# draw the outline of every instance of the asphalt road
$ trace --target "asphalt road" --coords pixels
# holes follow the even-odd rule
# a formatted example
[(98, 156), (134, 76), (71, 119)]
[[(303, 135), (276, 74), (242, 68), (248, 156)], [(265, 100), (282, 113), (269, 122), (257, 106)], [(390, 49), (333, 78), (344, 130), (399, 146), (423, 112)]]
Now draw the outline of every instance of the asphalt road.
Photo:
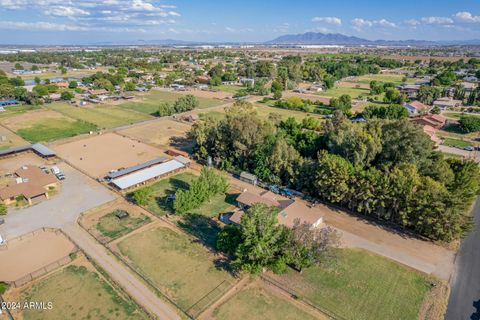
[(473, 210), (475, 228), (462, 243), (456, 261), (455, 270), (451, 282), (452, 289), (445, 318), (447, 320), (476, 320), (480, 319), (480, 197), (478, 197)]

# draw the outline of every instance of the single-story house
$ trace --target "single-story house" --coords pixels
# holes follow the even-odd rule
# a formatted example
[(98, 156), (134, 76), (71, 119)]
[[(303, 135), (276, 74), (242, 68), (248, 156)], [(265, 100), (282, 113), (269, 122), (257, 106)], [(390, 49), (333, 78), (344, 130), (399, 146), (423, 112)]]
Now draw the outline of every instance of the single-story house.
[(240, 209), (234, 212), (229, 218), (230, 222), (238, 225), (241, 221), (241, 218), (247, 209), (251, 207), (253, 204), (262, 203), (270, 207), (277, 207), (279, 211), (277, 218), (279, 224), (292, 228), (297, 223), (307, 223), (314, 228), (318, 227), (323, 224), (324, 221), (323, 214), (319, 208), (311, 208), (306, 206), (303, 202), (289, 199), (278, 195), (268, 191), (258, 194), (253, 193), (246, 191), (239, 195), (237, 199), (237, 204)]
[(401, 85), (396, 88), (402, 93), (410, 97), (416, 96), (421, 86), (420, 85), (404, 84), (406, 85)]
[(440, 115), (433, 114), (429, 114), (421, 117), (413, 118), (411, 121), (421, 125), (435, 127), (433, 128), (440, 129), (444, 126), (446, 122), (446, 118), (444, 116)]
[(30, 205), (37, 203), (48, 198), (48, 191), (50, 187), (55, 188), (59, 185), (54, 175), (43, 172), (38, 166), (28, 165), (22, 167), (15, 172), (15, 183), (8, 185), (0, 190), (0, 199), (7, 205), (14, 203), (19, 196), (25, 198)]
[(462, 101), (461, 100), (457, 100), (447, 97), (442, 97), (433, 102), (433, 105), (438, 107), (443, 110), (450, 108), (460, 107), (462, 105)]
[(424, 104), (419, 101), (412, 101), (414, 102), (405, 103), (404, 106), (406, 108), (410, 115), (418, 115), (424, 113), (426, 113), (429, 109), (430, 107)]
[(88, 92), (89, 95), (94, 95), (96, 96), (101, 95), (105, 95), (109, 93), (109, 91), (105, 89), (92, 89), (88, 90)]

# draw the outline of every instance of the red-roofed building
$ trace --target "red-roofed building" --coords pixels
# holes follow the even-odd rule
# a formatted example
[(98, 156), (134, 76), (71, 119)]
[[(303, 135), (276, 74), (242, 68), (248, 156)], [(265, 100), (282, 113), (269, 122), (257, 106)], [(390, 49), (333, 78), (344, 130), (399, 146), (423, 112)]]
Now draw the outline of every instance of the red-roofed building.
[(430, 107), (424, 104), (419, 101), (412, 101), (414, 102), (405, 103), (404, 105), (410, 115), (417, 115), (425, 113), (430, 109)]

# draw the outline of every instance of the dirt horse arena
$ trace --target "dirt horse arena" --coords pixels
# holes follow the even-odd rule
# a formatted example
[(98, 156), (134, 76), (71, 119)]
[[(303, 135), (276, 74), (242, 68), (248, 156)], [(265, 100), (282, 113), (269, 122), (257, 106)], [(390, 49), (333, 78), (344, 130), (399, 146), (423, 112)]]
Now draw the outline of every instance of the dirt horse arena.
[(43, 269), (53, 265), (57, 268), (61, 263), (57, 266), (56, 263), (64, 259), (69, 260), (69, 254), (76, 250), (75, 245), (66, 238), (63, 233), (53, 230), (45, 230), (41, 229), (25, 235), (8, 241), (6, 248), (0, 249), (0, 281), (9, 283), (17, 281), (32, 274), (44, 274)]
[(111, 170), (133, 166), (165, 155), (161, 150), (137, 141), (112, 133), (106, 133), (108, 134), (96, 135), (52, 147), (59, 156), (93, 177), (103, 177)]

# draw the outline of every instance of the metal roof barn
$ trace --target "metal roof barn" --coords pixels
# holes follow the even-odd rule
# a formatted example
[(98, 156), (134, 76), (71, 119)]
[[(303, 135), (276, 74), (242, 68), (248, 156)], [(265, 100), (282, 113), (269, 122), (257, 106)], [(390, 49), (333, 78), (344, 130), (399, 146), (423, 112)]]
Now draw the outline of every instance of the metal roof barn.
[(169, 161), (168, 161), (133, 173), (113, 180), (110, 182), (118, 188), (123, 190), (147, 181), (174, 171), (179, 169), (185, 167), (182, 163), (174, 159)]
[(165, 158), (167, 157), (161, 157), (154, 159), (135, 166), (130, 167), (113, 172), (110, 173), (106, 176), (110, 179), (115, 179), (139, 170), (150, 167), (157, 164), (162, 163), (169, 159)]

